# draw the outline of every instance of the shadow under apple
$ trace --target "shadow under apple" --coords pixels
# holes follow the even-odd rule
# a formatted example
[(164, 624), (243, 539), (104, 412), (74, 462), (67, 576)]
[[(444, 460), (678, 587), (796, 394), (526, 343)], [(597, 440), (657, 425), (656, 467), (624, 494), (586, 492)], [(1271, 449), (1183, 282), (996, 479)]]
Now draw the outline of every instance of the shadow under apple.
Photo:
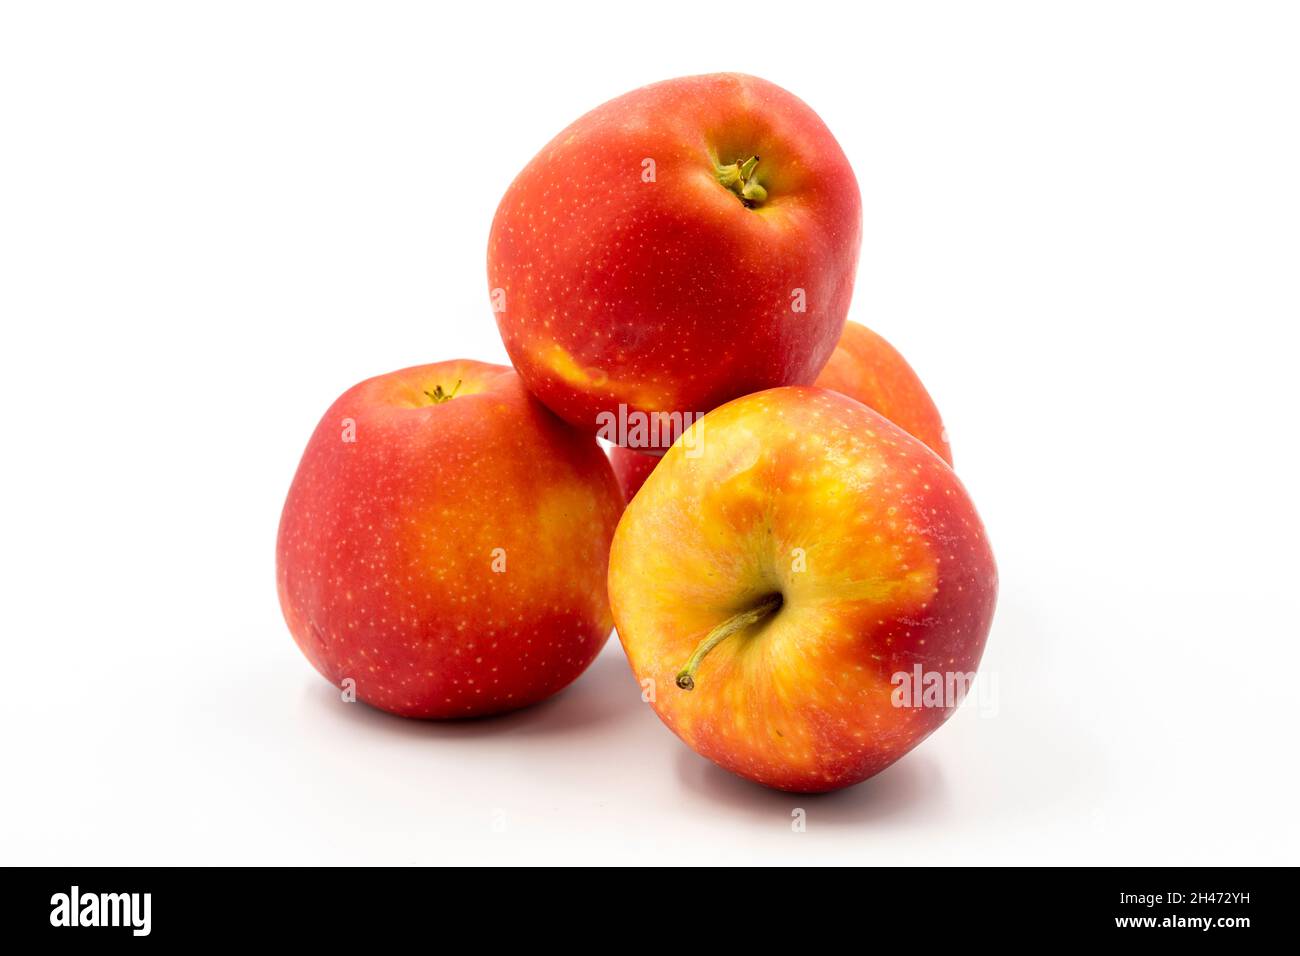
[(946, 784), (939, 762), (924, 753), (911, 753), (877, 775), (855, 786), (824, 794), (789, 793), (765, 787), (724, 770), (682, 745), (677, 760), (677, 774), (684, 789), (702, 797), (712, 804), (757, 819), (771, 821), (774, 816), (790, 819), (794, 809), (804, 809), (809, 825), (858, 825), (889, 819), (894, 822), (905, 819), (931, 820), (941, 815), (948, 801)]
[(571, 684), (552, 697), (519, 710), (497, 715), (453, 720), (425, 720), (396, 716), (362, 702), (343, 702), (338, 689), (318, 679), (313, 681), (308, 697), (313, 708), (319, 710), (323, 719), (339, 721), (371, 731), (427, 739), (473, 740), (498, 736), (557, 736), (596, 729), (603, 732), (638, 716), (641, 704), (637, 685), (630, 672), (620, 649), (607, 649)]

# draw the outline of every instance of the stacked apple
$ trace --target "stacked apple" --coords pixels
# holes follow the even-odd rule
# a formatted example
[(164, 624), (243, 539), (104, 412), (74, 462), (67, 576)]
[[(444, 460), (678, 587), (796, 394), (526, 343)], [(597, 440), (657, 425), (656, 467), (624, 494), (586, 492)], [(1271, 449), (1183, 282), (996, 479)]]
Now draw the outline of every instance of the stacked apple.
[[(299, 647), (322, 674), (368, 703), (405, 716), (440, 718), (484, 715), (521, 707), (554, 694), (587, 668), (615, 624), (632, 668), (665, 724), (698, 752), (742, 776), (782, 789), (819, 792), (859, 782), (889, 765), (941, 724), (953, 708), (898, 706), (894, 675), (938, 669), (973, 673), (983, 652), (996, 598), (996, 572), (983, 527), (957, 477), (939, 414), (915, 372), (881, 337), (847, 320), (862, 230), (858, 187), (842, 150), (816, 113), (790, 93), (752, 76), (721, 74), (661, 82), (605, 103), (561, 132), (520, 173), (498, 206), (487, 250), (491, 302), (513, 369), (462, 360), (415, 367), (362, 382), (336, 400), (311, 438), (284, 506), (277, 549), (278, 588), (285, 618)], [(595, 438), (609, 439), (612, 469)]]

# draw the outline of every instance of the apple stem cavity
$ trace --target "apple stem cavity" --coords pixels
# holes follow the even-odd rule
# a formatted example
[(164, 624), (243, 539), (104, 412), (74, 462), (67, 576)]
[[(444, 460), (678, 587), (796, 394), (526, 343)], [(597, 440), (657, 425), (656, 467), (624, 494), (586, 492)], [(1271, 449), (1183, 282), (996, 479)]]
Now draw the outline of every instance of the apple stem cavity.
[(747, 160), (717, 167), (717, 177), (720, 183), (739, 197), (745, 208), (754, 208), (767, 198), (767, 192), (754, 178), (755, 173), (760, 157), (752, 154)]
[(458, 380), (450, 392), (445, 392), (439, 383), (432, 392), (425, 390), (424, 393), (434, 404), (441, 404), (454, 398), (463, 380)]
[(688, 691), (693, 690), (695, 686), (694, 676), (703, 658), (713, 650), (719, 643), (731, 635), (763, 620), (778, 610), (783, 604), (782, 594), (776, 593), (767, 596), (757, 605), (747, 610), (737, 613), (712, 629), (698, 646), (685, 665), (676, 677), (676, 684), (680, 689)]

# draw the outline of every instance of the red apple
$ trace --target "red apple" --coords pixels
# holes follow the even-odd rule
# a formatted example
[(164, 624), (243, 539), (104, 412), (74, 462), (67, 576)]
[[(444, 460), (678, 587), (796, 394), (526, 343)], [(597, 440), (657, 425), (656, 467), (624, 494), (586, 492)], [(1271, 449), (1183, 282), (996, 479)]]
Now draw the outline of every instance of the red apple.
[(402, 716), (437, 718), (477, 716), (523, 707), (552, 695), (580, 675), (604, 644), (612, 626), (605, 588), (608, 546), (623, 504), (616, 481), (596, 441), (566, 425), (529, 396), (512, 369), (471, 361), (451, 361), (406, 369), (370, 379), (346, 391), (327, 411), (307, 446), (285, 502), (277, 543), (277, 581), (282, 610), (295, 641), (320, 674), (372, 705)]
[(630, 501), (659, 462), (660, 457), (616, 445), (610, 447), (607, 452), (611, 465), (625, 500)]
[(500, 332), (513, 363), (531, 391), (565, 420), (620, 444), (662, 451), (698, 415), (737, 396), (774, 386), (812, 383), (832, 352), (843, 328), (853, 288), (861, 234), (860, 197), (855, 177), (840, 147), (818, 116), (794, 95), (764, 80), (739, 74), (715, 74), (666, 81), (633, 91), (593, 110), (562, 131), (517, 175), (497, 209), (489, 240), (488, 275)]
[[(694, 426), (695, 455), (681, 441), (667, 453), (625, 510), (611, 547), (609, 589), (616, 626), (631, 665), (661, 719), (689, 746), (728, 770), (778, 789), (803, 792), (830, 791), (862, 781), (899, 759), (939, 726), (959, 701), (946, 689), (968, 689), (985, 645), (996, 601), (997, 573), (984, 529), (966, 492), (953, 471), (923, 444), (863, 404), (819, 388), (779, 388), (744, 397), (715, 410)], [(937, 678), (942, 693), (929, 695)]]
[[(851, 321), (846, 323), (842, 336), (830, 360), (815, 382), (815, 386), (833, 389), (868, 406), (925, 443), (952, 466), (951, 450), (940, 414), (920, 379), (900, 353), (882, 337), (864, 326)], [(626, 499), (630, 501), (658, 462), (658, 458), (614, 445), (607, 452)]]
[(860, 401), (924, 443), (951, 466), (953, 462), (951, 450), (940, 413), (918, 376), (900, 353), (881, 336), (860, 324), (848, 321), (835, 351), (815, 382), (817, 386), (832, 389)]

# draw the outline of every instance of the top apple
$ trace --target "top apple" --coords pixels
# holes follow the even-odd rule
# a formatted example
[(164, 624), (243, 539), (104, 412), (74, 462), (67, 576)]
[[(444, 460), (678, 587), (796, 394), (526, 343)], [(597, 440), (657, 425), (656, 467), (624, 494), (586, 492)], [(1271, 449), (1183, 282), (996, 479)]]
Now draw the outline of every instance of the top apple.
[(767, 81), (734, 73), (667, 80), (629, 93), (592, 110), (556, 136), (516, 177), (497, 208), (489, 239), (488, 270), (493, 307), (509, 357), (532, 393), (568, 422), (622, 445), (662, 451), (698, 416), (738, 396), (781, 385), (811, 384), (826, 363), (845, 327), (862, 233), (858, 184), (842, 150), (820, 118), (798, 98)]

